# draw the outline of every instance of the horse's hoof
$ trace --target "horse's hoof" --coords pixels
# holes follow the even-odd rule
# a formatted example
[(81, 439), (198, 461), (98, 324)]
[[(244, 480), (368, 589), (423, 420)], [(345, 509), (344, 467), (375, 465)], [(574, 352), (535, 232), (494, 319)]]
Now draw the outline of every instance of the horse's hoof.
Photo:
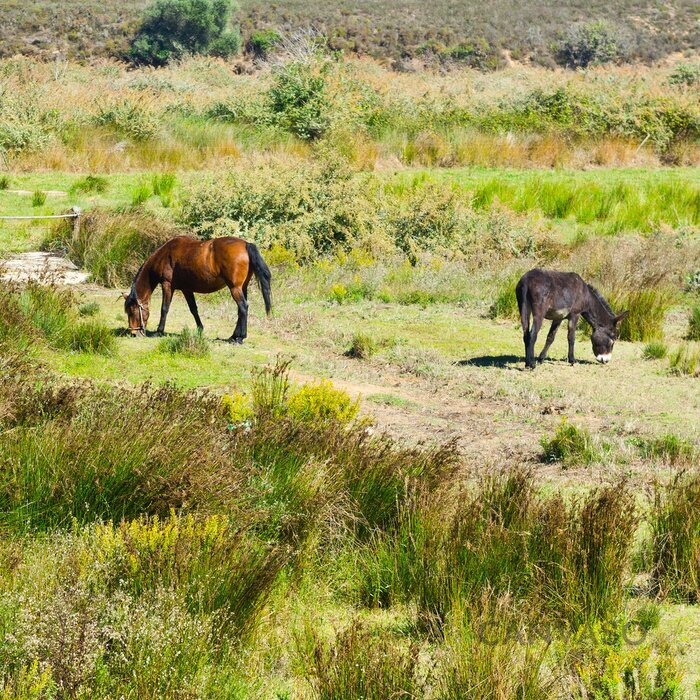
[(244, 339), (240, 338), (233, 337), (229, 338), (227, 342), (228, 342), (232, 344), (242, 344)]

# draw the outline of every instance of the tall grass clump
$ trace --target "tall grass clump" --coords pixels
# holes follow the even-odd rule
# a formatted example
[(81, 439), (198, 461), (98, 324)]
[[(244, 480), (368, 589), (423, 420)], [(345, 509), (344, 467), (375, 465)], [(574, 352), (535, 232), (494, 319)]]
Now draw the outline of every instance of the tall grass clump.
[(509, 275), (500, 282), (495, 292), (495, 298), (489, 309), (489, 317), (493, 319), (501, 318), (514, 319), (519, 319), (519, 312), (515, 289), (519, 280), (522, 275), (522, 270)]
[(71, 225), (62, 224), (57, 226), (44, 243), (45, 248), (64, 250), (70, 259), (79, 266), (90, 270), (95, 281), (106, 286), (129, 286), (142, 263), (157, 248), (172, 237), (181, 233), (180, 228), (139, 211), (116, 212), (104, 209), (94, 209), (82, 216), (79, 235), (74, 238)]
[(690, 463), (697, 452), (690, 441), (669, 433), (656, 438), (640, 438), (635, 440), (634, 443), (639, 449), (641, 454), (644, 458), (675, 466), (681, 464)]
[(649, 520), (651, 529), (650, 554), (653, 582), (658, 595), (685, 602), (696, 603), (700, 600), (700, 475), (695, 471), (680, 471), (666, 484), (656, 483)]
[(663, 325), (666, 313), (675, 301), (675, 294), (668, 288), (651, 286), (650, 287), (627, 290), (616, 290), (608, 295), (608, 300), (613, 309), (620, 311), (628, 309), (629, 313), (619, 326), (619, 338), (626, 341), (639, 342), (647, 342), (653, 340), (660, 340), (663, 336)]
[(23, 335), (27, 338), (41, 338), (49, 345), (57, 349), (105, 354), (110, 354), (116, 349), (116, 341), (112, 332), (100, 319), (81, 319), (78, 301), (70, 290), (32, 282), (22, 288), (10, 286), (3, 294), (7, 314), (13, 309), (16, 317), (13, 322), (15, 334)]
[(700, 376), (700, 348), (696, 343), (683, 343), (669, 355), (669, 365), (671, 373), (676, 375), (692, 377)]
[(646, 360), (659, 360), (665, 358), (668, 352), (668, 348), (664, 342), (659, 340), (651, 341), (644, 346), (642, 353), (642, 357)]
[(160, 198), (162, 206), (167, 208), (172, 204), (173, 198), (173, 192), (176, 182), (176, 177), (174, 173), (163, 173), (159, 174), (154, 174), (152, 180), (152, 189), (154, 194)]
[(161, 352), (188, 357), (199, 358), (206, 357), (210, 352), (210, 344), (201, 331), (192, 331), (185, 326), (179, 334), (172, 336), (162, 338), (157, 346)]
[(314, 689), (314, 696), (322, 700), (356, 700), (361, 697), (370, 700), (384, 700), (390, 697), (416, 697), (420, 695), (419, 679), (417, 673), (419, 647), (408, 640), (403, 640), (388, 632), (374, 631), (356, 621), (347, 629), (339, 633), (331, 644), (324, 640), (313, 630), (307, 629), (306, 634), (310, 638), (305, 645), (308, 649), (304, 655), (303, 662), (307, 676)]
[(109, 184), (107, 178), (90, 174), (79, 179), (71, 186), (70, 191), (71, 194), (88, 194), (95, 193), (102, 194), (107, 191)]
[(220, 402), (194, 402), (186, 394), (169, 387), (135, 390), (89, 389), (58, 392), (59, 404), (51, 392), (37, 394), (32, 388), (32, 378), (15, 388), (36, 406), (36, 415), (29, 415), (13, 430), (0, 433), (0, 453), (15, 465), (13, 472), (4, 472), (0, 481), (1, 518), (6, 525), (21, 530), (41, 530), (68, 524), (72, 518), (82, 522), (138, 517), (143, 514), (166, 514), (171, 507), (181, 507), (187, 492), (183, 487), (188, 483), (191, 498), (197, 473), (205, 479), (214, 477), (216, 469), (222, 469), (224, 452), (216, 437), (215, 428), (199, 422), (220, 414)]
[(376, 353), (377, 345), (373, 337), (364, 333), (358, 332), (353, 335), (350, 346), (346, 353), (347, 356), (352, 358), (364, 360), (369, 359)]
[(46, 201), (47, 196), (45, 192), (38, 190), (33, 193), (32, 198), (32, 207), (39, 207), (44, 205)]
[(686, 335), (686, 339), (690, 341), (700, 341), (700, 306), (694, 306), (691, 310), (688, 322), (688, 329)]
[(567, 466), (591, 463), (599, 457), (590, 434), (584, 429), (579, 428), (563, 418), (552, 437), (543, 436), (540, 442), (543, 451), (542, 458), (544, 462), (561, 462)]

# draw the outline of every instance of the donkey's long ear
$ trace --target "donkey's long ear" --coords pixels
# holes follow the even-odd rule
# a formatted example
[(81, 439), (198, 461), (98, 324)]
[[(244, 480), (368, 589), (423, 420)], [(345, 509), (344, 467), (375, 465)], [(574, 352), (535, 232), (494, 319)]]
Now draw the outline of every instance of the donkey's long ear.
[(629, 309), (622, 312), (622, 313), (615, 317), (614, 321), (615, 325), (619, 325), (619, 323), (627, 317), (629, 313)]

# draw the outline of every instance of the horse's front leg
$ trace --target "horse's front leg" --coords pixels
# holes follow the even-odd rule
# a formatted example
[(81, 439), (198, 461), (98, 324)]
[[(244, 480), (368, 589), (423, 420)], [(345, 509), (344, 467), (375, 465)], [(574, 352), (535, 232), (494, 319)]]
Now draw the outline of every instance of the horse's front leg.
[(162, 294), (161, 317), (156, 331), (158, 335), (162, 335), (164, 332), (167, 316), (172, 298), (173, 293), (171, 285), (165, 281), (162, 285)]
[(570, 315), (568, 323), (568, 361), (572, 366), (575, 362), (574, 351), (575, 338), (577, 325), (579, 316), (577, 315)]

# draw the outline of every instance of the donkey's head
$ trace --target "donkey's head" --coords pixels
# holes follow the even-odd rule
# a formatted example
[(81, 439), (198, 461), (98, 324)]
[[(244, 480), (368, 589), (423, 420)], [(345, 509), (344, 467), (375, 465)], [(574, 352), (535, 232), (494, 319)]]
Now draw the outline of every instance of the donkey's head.
[(132, 336), (141, 335), (145, 335), (148, 319), (150, 314), (148, 303), (142, 303), (133, 292), (129, 294), (123, 293), (124, 303), (124, 308), (127, 315), (128, 323), (128, 331)]
[(628, 311), (625, 311), (619, 315), (613, 316), (600, 324), (600, 322), (595, 326), (591, 337), (593, 352), (597, 360), (602, 363), (607, 363), (611, 361), (613, 347), (618, 335), (620, 322), (628, 315)]

